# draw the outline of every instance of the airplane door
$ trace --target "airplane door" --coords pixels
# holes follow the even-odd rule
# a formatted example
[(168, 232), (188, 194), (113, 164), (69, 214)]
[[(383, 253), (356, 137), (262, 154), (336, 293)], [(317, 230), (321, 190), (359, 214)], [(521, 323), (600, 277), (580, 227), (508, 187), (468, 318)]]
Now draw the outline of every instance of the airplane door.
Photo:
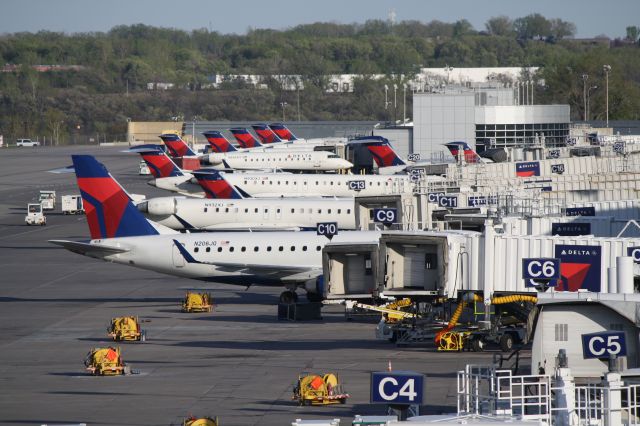
[(178, 268), (181, 268), (185, 266), (185, 260), (183, 256), (180, 252), (175, 244), (172, 244), (172, 255), (173, 265)]

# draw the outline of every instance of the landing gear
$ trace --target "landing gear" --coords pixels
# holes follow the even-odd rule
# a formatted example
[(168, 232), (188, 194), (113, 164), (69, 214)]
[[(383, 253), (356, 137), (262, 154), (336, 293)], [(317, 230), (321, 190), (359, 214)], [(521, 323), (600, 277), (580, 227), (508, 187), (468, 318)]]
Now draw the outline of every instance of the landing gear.
[(311, 302), (320, 302), (323, 300), (323, 296), (321, 294), (313, 292), (307, 292), (306, 295), (308, 301)]
[(512, 335), (509, 333), (505, 333), (500, 339), (500, 346), (502, 351), (505, 352), (510, 352), (513, 348), (514, 344), (514, 340)]
[(481, 336), (476, 336), (472, 338), (471, 343), (471, 347), (472, 351), (477, 352), (482, 352), (484, 349), (485, 344)]
[(285, 304), (292, 304), (297, 302), (298, 297), (295, 291), (288, 290), (283, 292), (282, 292), (279, 298), (280, 303)]

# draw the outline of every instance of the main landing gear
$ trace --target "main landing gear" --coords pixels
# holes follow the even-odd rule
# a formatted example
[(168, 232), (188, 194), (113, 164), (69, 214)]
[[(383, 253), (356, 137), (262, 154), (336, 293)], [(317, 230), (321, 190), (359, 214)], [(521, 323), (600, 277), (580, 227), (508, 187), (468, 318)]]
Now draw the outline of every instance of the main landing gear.
[(283, 304), (292, 304), (297, 302), (298, 298), (298, 296), (295, 291), (291, 290), (288, 290), (281, 293), (279, 298), (279, 302)]

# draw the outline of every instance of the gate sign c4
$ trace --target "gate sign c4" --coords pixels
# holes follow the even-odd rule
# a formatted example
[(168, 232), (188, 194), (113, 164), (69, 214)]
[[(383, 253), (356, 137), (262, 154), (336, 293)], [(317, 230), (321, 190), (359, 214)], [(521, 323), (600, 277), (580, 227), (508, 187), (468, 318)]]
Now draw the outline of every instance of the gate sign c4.
[(424, 375), (412, 372), (371, 372), (371, 393), (370, 402), (375, 403), (399, 405), (407, 405), (422, 404), (424, 393)]

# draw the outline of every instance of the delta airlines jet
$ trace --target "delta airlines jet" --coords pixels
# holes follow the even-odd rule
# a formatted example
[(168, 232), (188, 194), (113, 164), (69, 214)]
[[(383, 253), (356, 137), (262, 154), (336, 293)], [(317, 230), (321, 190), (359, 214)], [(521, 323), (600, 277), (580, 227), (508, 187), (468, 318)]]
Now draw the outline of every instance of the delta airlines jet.
[[(89, 241), (50, 240), (50, 242), (82, 255), (171, 275), (207, 281), (246, 285), (256, 284), (273, 285), (285, 285), (289, 290), (280, 295), (283, 302), (290, 302), (296, 300), (295, 289), (300, 286), (306, 289), (310, 300), (318, 300), (322, 295), (322, 248), (330, 240), (313, 232), (212, 232), (183, 234), (147, 220), (136, 208), (127, 194), (109, 173), (105, 167), (89, 155), (73, 155), (72, 159), (84, 205), (91, 236)], [(333, 242), (368, 242), (377, 243), (380, 233), (374, 232), (345, 231), (333, 237)]]
[(302, 139), (297, 137), (282, 123), (272, 123), (267, 126), (283, 141), (296, 142), (314, 143), (325, 144), (346, 143), (348, 138), (342, 137), (332, 137), (320, 138)]

